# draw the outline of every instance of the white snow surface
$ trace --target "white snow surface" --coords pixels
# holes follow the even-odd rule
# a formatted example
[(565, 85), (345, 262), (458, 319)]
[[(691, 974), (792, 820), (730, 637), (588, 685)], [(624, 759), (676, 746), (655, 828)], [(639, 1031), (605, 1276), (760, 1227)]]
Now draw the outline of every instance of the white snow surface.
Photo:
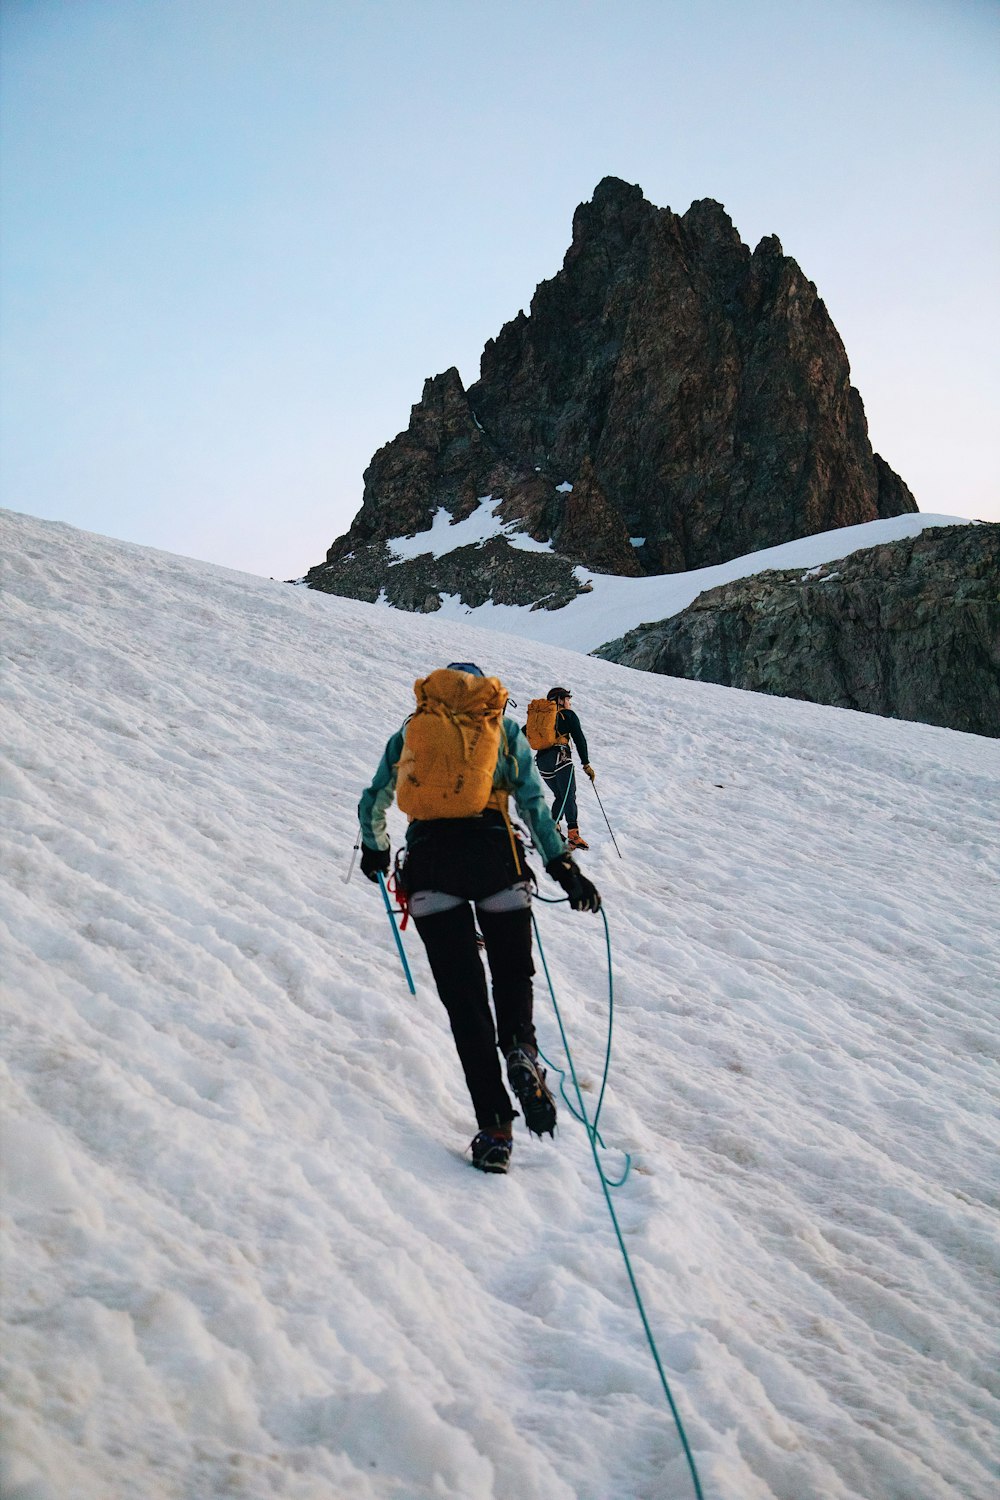
[[(574, 571), (578, 580), (591, 588), (557, 611), (489, 603), (470, 609), (456, 595), (444, 596), (437, 616), (587, 653), (641, 624), (665, 619), (683, 610), (704, 591), (769, 569), (812, 568), (843, 558), (854, 551), (916, 535), (926, 527), (972, 523), (956, 516), (915, 513), (803, 537), (717, 565), (684, 573), (635, 578), (597, 574), (579, 566)], [(537, 550), (551, 550), (550, 544), (536, 543), (528, 536), (490, 522), (482, 508), (454, 529), (440, 519), (448, 513), (439, 510), (433, 531), (389, 544), (401, 559), (431, 550), (436, 557), (456, 546), (503, 533), (511, 544)], [(463, 534), (463, 542), (449, 540), (448, 535), (471, 525), (476, 533)], [(631, 538), (634, 546), (645, 539)]]
[(529, 534), (517, 529), (517, 522), (503, 522), (498, 513), (503, 498), (487, 495), (480, 498), (476, 509), (461, 521), (454, 521), (444, 506), (437, 508), (430, 528), (414, 535), (390, 540), (387, 545), (396, 560), (401, 561), (428, 554), (438, 558), (460, 547), (480, 546), (494, 537), (503, 536), (512, 547), (522, 550), (551, 552), (551, 543), (535, 541)]
[[(418, 992), (408, 995), (378, 889), (348, 870), (359, 793), (412, 701), (412, 679), (457, 656), (499, 673), (521, 704), (559, 679), (573, 686), (620, 860), (589, 786), (580, 789), (586, 867), (606, 897), (615, 983), (614, 1047), (601, 1124), (610, 1176), (632, 1152), (633, 1172), (613, 1196), (648, 1319), (710, 1500), (986, 1500), (996, 1494), (998, 1415), (998, 746), (985, 738), (640, 673), (509, 636), (322, 595), (2, 512), (3, 603), (4, 1295), (4, 1500), (687, 1500), (693, 1488), (634, 1303), (584, 1131), (563, 1104), (554, 1142), (517, 1133), (509, 1178), (478, 1175), (462, 1154), (475, 1128), (451, 1040), (416, 934), (403, 934)], [(602, 918), (540, 905), (538, 923), (576, 1064), (593, 1109), (602, 1073), (609, 1008)], [(542, 973), (535, 1012), (546, 1056), (566, 1066)]]

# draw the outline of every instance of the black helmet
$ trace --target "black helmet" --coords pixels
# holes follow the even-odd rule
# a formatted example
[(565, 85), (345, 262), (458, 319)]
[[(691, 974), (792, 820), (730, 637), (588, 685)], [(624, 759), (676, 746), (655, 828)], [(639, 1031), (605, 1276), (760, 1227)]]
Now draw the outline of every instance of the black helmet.
[(571, 690), (565, 687), (557, 686), (550, 689), (547, 694), (547, 700), (554, 701), (564, 698), (568, 698), (572, 696)]
[(474, 676), (482, 677), (486, 674), (476, 665), (468, 662), (449, 662), (447, 669), (464, 672)]

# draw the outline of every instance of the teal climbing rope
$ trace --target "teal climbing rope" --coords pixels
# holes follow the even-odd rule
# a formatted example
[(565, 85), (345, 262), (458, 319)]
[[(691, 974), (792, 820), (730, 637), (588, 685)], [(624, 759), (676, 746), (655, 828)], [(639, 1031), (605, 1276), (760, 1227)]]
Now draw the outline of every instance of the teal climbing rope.
[(566, 789), (557, 812), (553, 803), (552, 813), (553, 821), (559, 824), (563, 816), (566, 805), (575, 782), (575, 763), (569, 761), (570, 775), (567, 781)]
[[(602, 910), (604, 923), (607, 958), (608, 990), (608, 1022), (604, 1064), (597, 1105), (592, 1122), (579, 1113), (566, 1090), (567, 1073), (539, 1049), (539, 1054), (547, 1066), (560, 1076), (560, 1093), (569, 1111), (588, 1131), (592, 1131), (599, 1146), (604, 1150), (608, 1148), (601, 1135), (598, 1127), (609, 1075), (614, 1019), (614, 991), (610, 936), (607, 919)], [(555, 1007), (554, 989), (536, 924), (535, 931), (539, 954), (552, 1000)], [(631, 1154), (624, 1152), (625, 1166), (621, 1177), (609, 1182), (611, 1189), (623, 1186), (629, 1175), (632, 1163)], [(535, 898), (546, 904), (560, 904), (568, 898), (545, 898), (536, 892)]]
[[(598, 1149), (599, 1136), (596, 1127), (607, 1081), (611, 1041), (611, 1027), (609, 1014), (608, 1043), (604, 1076), (594, 1122), (589, 1119), (563, 1021), (543, 948), (536, 918), (532, 912), (532, 921), (536, 940), (579, 1108), (571, 1112), (584, 1124), (607, 1207), (615, 1232), (633, 1295), (664, 1394), (673, 1418), (688, 1466), (696, 1500), (705, 1500), (693, 1455), (676, 1402), (667, 1379), (626, 1246), (611, 1196), (611, 1188), (622, 1184), (610, 1183), (604, 1171)], [(607, 918), (602, 906), (608, 955), (609, 990), (611, 986), (611, 946)], [(559, 899), (539, 898), (551, 904), (558, 904)]]

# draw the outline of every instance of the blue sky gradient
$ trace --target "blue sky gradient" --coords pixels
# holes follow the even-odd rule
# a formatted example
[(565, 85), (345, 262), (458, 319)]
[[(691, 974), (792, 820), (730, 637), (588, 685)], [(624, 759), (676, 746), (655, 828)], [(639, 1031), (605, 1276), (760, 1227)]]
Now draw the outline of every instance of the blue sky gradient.
[(3, 0), (0, 61), (1, 325), (0, 476), (7, 507), (277, 578), (301, 574), (349, 524), (361, 501), (363, 471), (375, 450), (404, 427), (426, 377), (455, 364), (471, 384), (483, 346), (556, 270), (569, 243), (573, 210), (608, 173), (639, 183), (650, 201), (682, 212), (700, 196), (722, 201), (748, 245), (773, 232), (818, 287), (844, 340), (876, 448), (909, 483), (922, 510), (1000, 520), (998, 249), (1000, 245), (1000, 6), (985, 0), (533, 0), (358, 0)]

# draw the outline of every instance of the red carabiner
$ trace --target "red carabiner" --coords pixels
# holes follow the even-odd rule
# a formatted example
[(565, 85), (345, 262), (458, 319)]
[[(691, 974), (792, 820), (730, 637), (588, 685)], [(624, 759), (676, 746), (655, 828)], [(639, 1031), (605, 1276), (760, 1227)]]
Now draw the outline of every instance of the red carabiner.
[(404, 888), (400, 885), (398, 877), (398, 867), (389, 877), (386, 883), (389, 890), (397, 904), (397, 912), (401, 916), (400, 931), (405, 931), (408, 923), (410, 913), (407, 894)]

